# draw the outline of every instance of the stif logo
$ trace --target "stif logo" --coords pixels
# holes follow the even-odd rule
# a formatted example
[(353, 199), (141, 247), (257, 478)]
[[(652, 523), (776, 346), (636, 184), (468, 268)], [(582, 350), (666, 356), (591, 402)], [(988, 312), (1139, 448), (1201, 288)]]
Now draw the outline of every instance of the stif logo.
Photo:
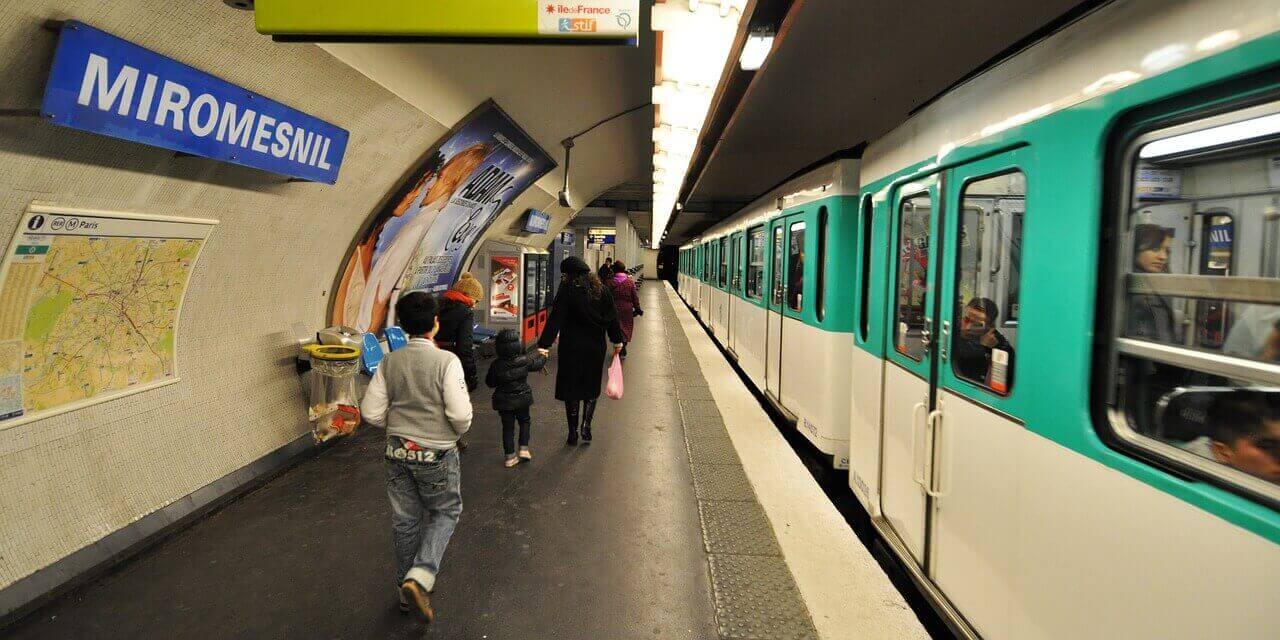
[(559, 18), (559, 31), (573, 33), (588, 33), (597, 31), (595, 19), (587, 18)]

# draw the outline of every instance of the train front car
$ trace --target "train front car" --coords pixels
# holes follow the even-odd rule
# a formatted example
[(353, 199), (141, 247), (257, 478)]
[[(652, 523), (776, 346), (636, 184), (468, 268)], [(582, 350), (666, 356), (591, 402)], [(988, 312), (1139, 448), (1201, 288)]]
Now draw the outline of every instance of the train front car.
[(869, 147), (864, 157), (855, 263), (850, 485), (923, 589), (968, 632), (987, 638), (1275, 638), (1280, 631), (1272, 608), (1280, 581), (1280, 198), (1280, 14), (1268, 2), (1113, 2), (950, 91)]

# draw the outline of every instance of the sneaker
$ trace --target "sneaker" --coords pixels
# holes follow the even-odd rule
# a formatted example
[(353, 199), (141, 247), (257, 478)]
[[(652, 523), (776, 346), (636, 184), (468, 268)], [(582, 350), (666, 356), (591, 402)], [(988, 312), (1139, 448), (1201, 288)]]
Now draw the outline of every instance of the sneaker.
[(532, 455), (530, 449), (527, 447), (521, 447), (518, 454), (519, 459), (527, 461), (532, 459)]
[(434, 613), (430, 605), (429, 595), (425, 589), (414, 580), (406, 580), (401, 586), (401, 597), (417, 609), (426, 622), (430, 623), (434, 621)]
[(504, 464), (507, 468), (511, 468), (515, 467), (519, 463), (519, 459), (515, 456), (507, 456), (505, 460)]

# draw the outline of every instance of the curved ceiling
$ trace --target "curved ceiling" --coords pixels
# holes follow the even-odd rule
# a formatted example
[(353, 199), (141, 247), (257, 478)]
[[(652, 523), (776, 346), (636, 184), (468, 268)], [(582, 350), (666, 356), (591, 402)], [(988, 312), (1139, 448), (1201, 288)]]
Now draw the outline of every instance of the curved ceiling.
[[(882, 135), (900, 123), (916, 108), (1011, 47), (1069, 14), (1101, 3), (1072, 0), (992, 0), (980, 3), (930, 1), (913, 3), (893, 1), (805, 0), (795, 6), (789, 28), (749, 87), (720, 140), (703, 142), (715, 145), (708, 162), (693, 183), (687, 202), (749, 202), (813, 163)], [(686, 211), (678, 216), (667, 241), (677, 243), (715, 222), (722, 214), (700, 215)]]
[[(654, 41), (644, 13), (639, 46), (443, 44), (407, 43), (346, 43), (321, 45), (325, 50), (404, 99), (449, 128), (486, 99), (492, 98), (563, 166), (563, 151), (560, 141), (622, 111), (650, 101), (654, 59)], [(621, 183), (650, 180), (652, 110), (643, 109), (601, 126), (577, 140), (572, 153), (569, 188), (573, 209), (582, 209), (599, 194)], [(561, 165), (536, 184), (553, 198), (559, 192), (564, 173)]]

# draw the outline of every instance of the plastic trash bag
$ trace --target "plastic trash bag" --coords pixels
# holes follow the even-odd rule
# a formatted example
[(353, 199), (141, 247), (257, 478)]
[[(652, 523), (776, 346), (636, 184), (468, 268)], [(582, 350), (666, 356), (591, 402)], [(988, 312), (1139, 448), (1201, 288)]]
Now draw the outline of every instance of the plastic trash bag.
[(605, 393), (608, 398), (616, 400), (623, 398), (624, 388), (622, 364), (619, 354), (615, 353), (611, 364), (608, 370), (608, 376)]

